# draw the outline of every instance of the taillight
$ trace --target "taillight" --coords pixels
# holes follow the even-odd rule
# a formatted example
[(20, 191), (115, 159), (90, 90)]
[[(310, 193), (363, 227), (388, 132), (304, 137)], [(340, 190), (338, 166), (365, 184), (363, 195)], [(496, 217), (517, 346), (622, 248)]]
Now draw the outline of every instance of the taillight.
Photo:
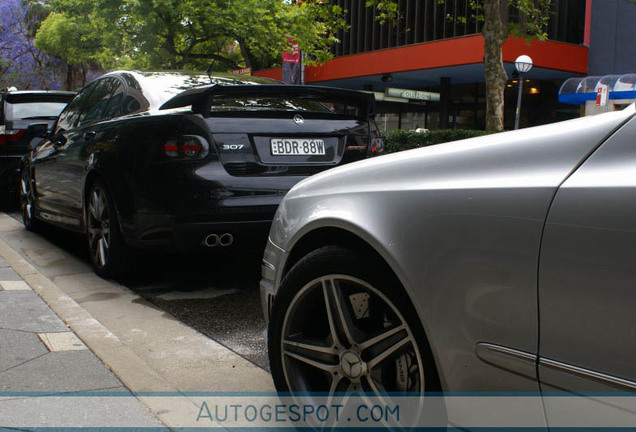
[(0, 126), (0, 146), (4, 146), (9, 142), (18, 140), (25, 134), (26, 130), (6, 130), (6, 126)]
[(376, 138), (372, 140), (370, 151), (372, 155), (376, 155), (382, 152), (384, 148), (383, 138)]
[(179, 147), (176, 141), (168, 141), (163, 144), (163, 150), (166, 155), (170, 157), (178, 157), (179, 155)]
[(187, 157), (194, 157), (198, 155), (202, 150), (201, 144), (197, 143), (185, 143), (187, 144), (183, 144), (182, 149), (184, 153)]
[(363, 152), (367, 151), (367, 141), (368, 143), (367, 137), (359, 135), (355, 135), (347, 137), (347, 142), (346, 151)]
[(162, 147), (163, 153), (170, 158), (200, 159), (206, 155), (208, 147), (206, 141), (202, 137), (185, 135), (180, 137), (167, 140), (163, 142)]

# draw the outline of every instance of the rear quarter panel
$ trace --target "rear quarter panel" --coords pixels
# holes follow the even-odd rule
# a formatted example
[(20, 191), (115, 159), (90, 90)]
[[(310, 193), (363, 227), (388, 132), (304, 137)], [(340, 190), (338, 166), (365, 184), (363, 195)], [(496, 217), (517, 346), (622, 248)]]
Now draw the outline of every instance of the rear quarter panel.
[(97, 140), (91, 144), (87, 160), (88, 169), (85, 187), (89, 184), (92, 177), (97, 176), (103, 179), (115, 197), (123, 233), (127, 239), (133, 240), (139, 233), (134, 219), (140, 214), (163, 215), (176, 214), (181, 207), (181, 201), (174, 198), (181, 196), (180, 190), (185, 182), (184, 171), (192, 171), (198, 166), (204, 164), (205, 160), (184, 163), (167, 160), (161, 152), (161, 145), (166, 139), (183, 134), (198, 135), (210, 140), (209, 133), (200, 116), (184, 113), (168, 113), (160, 115), (143, 114), (100, 124), (95, 128), (103, 130), (103, 140)]

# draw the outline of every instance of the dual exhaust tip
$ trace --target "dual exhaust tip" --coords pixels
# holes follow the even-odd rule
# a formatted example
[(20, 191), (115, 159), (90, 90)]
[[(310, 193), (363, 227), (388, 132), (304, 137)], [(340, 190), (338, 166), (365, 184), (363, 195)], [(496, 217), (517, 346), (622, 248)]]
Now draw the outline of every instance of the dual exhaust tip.
[(219, 246), (226, 247), (232, 245), (234, 240), (233, 235), (229, 233), (225, 233), (220, 235), (216, 234), (210, 234), (205, 237), (203, 241), (203, 245), (209, 248), (213, 248)]

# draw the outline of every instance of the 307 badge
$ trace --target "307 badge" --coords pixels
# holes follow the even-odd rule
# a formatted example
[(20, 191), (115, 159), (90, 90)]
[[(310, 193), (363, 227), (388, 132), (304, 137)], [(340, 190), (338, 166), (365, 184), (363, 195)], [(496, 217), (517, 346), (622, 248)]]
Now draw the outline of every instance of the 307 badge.
[(246, 146), (243, 144), (223, 144), (222, 146), (222, 150), (225, 151), (237, 151), (241, 150)]

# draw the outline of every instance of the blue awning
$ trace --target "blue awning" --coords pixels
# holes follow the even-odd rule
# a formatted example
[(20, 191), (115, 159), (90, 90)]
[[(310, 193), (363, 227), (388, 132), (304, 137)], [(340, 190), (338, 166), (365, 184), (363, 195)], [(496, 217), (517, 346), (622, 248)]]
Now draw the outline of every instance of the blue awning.
[(580, 105), (584, 105), (586, 101), (592, 101), (596, 100), (597, 94), (597, 89), (602, 85), (608, 85), (608, 98), (611, 100), (636, 100), (636, 74), (626, 74), (624, 75), (616, 75), (594, 76), (579, 78), (570, 78), (564, 82), (559, 91), (559, 102)]

